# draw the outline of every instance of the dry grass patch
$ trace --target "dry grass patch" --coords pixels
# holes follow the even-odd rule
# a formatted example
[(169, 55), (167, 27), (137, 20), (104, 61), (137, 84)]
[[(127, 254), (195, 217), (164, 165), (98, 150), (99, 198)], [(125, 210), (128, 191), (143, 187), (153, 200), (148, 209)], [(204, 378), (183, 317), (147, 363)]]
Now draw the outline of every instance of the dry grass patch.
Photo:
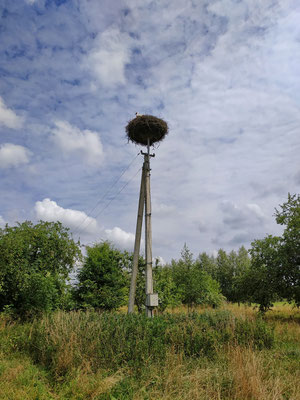
[(228, 355), (229, 357), (229, 366), (233, 379), (232, 399), (237, 400), (245, 399), (246, 400), (276, 400), (283, 399), (283, 390), (279, 377), (270, 376), (269, 371), (269, 366), (265, 364), (262, 356), (258, 352), (254, 352), (253, 349), (237, 347), (235, 348), (231, 348)]
[(217, 400), (226, 398), (231, 386), (231, 379), (226, 368), (226, 364), (223, 359), (217, 363), (205, 358), (198, 360), (188, 360), (181, 354), (177, 354), (170, 352), (167, 357), (165, 365), (160, 367), (152, 365), (148, 373), (147, 379), (143, 379), (144, 385), (137, 390), (133, 398), (135, 400), (149, 399), (154, 400), (196, 400), (200, 399), (207, 400)]

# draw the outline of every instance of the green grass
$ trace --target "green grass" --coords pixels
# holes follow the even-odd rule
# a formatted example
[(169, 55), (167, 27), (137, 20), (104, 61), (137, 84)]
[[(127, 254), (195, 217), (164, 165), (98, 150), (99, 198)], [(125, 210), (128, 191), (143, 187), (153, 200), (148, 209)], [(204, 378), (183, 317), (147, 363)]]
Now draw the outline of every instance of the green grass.
[(137, 374), (148, 364), (153, 362), (164, 363), (169, 352), (178, 354), (182, 353), (186, 357), (207, 357), (213, 359), (216, 355), (219, 348), (227, 344), (250, 346), (257, 348), (271, 348), (274, 343), (274, 335), (273, 328), (267, 325), (262, 319), (258, 318), (249, 321), (236, 317), (228, 311), (212, 311), (203, 313), (181, 314), (173, 315), (169, 314), (157, 316), (151, 320), (143, 315), (126, 315), (114, 313), (78, 312), (58, 312), (45, 317), (31, 324), (24, 325), (22, 329), (18, 328), (14, 335), (10, 337), (12, 348), (16, 348), (30, 355), (35, 362), (46, 367), (57, 377), (62, 376), (79, 367), (84, 363), (88, 363), (92, 370), (105, 369), (115, 371), (121, 368), (129, 368)]
[(191, 314), (180, 312), (158, 316), (150, 320), (141, 315), (128, 316), (121, 313), (99, 313), (89, 312), (54, 313), (32, 323), (15, 323), (4, 317), (0, 321), (0, 399), (94, 399), (102, 400), (125, 399), (234, 399), (238, 400), (255, 399), (300, 399), (300, 351), (299, 338), (300, 328), (297, 311), (286, 305), (279, 305), (273, 314), (267, 313), (264, 320), (257, 317), (251, 308), (231, 306), (219, 311), (200, 309)]

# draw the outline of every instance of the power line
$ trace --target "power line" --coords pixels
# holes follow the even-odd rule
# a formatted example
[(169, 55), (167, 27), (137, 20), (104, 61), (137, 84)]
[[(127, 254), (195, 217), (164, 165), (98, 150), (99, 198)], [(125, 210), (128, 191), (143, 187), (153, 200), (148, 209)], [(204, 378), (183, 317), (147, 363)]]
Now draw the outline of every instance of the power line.
[(98, 217), (112, 202), (125, 188), (137, 175), (142, 169), (143, 168), (139, 168), (135, 174), (129, 179), (119, 191), (99, 212), (94, 218)]
[[(98, 206), (105, 198), (109, 193), (111, 190), (118, 182), (121, 178), (134, 162), (140, 154), (139, 152), (131, 161), (127, 167), (123, 170), (121, 174), (113, 183), (104, 194), (97, 202), (93, 208), (86, 214), (86, 216), (82, 222), (77, 226), (73, 232), (73, 235), (77, 234), (76, 233), (81, 231), (80, 229), (82, 226), (91, 215), (93, 212)], [(87, 225), (88, 226), (90, 223)]]
[[(130, 178), (116, 194), (99, 212), (93, 217), (96, 218), (100, 215), (101, 215), (104, 210), (112, 203), (112, 201), (116, 199), (116, 198), (125, 188), (137, 175), (141, 170), (143, 168), (139, 168), (135, 174)], [(86, 228), (90, 225), (91, 221), (84, 227)]]

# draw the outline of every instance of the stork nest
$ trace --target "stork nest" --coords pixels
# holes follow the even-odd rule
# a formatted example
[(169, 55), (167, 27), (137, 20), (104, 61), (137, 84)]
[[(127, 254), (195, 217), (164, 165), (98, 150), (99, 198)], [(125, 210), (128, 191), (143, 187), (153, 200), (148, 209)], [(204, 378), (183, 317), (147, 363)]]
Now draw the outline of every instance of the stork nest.
[(136, 117), (127, 124), (126, 129), (128, 140), (141, 145), (147, 146), (149, 138), (149, 145), (162, 141), (168, 132), (168, 127), (167, 123), (163, 120), (159, 118), (149, 115), (142, 115)]

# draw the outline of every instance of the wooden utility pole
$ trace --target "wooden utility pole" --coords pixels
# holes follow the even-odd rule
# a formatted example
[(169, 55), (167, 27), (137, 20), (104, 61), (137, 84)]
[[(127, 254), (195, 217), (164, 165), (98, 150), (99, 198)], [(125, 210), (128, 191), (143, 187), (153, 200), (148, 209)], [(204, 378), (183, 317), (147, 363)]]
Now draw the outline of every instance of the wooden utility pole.
[(149, 318), (153, 316), (153, 308), (158, 306), (158, 295), (153, 293), (152, 262), (152, 238), (151, 215), (150, 175), (150, 158), (155, 156), (150, 154), (150, 149), (149, 138), (148, 140), (147, 153), (140, 152), (144, 155), (144, 161), (143, 165), (140, 192), (135, 240), (133, 261), (133, 265), (129, 298), (128, 313), (133, 313), (136, 288), (136, 283), (138, 271), (139, 252), (140, 248), (143, 215), (145, 207), (145, 246), (146, 268), (146, 284), (145, 288), (146, 298), (146, 314)]

